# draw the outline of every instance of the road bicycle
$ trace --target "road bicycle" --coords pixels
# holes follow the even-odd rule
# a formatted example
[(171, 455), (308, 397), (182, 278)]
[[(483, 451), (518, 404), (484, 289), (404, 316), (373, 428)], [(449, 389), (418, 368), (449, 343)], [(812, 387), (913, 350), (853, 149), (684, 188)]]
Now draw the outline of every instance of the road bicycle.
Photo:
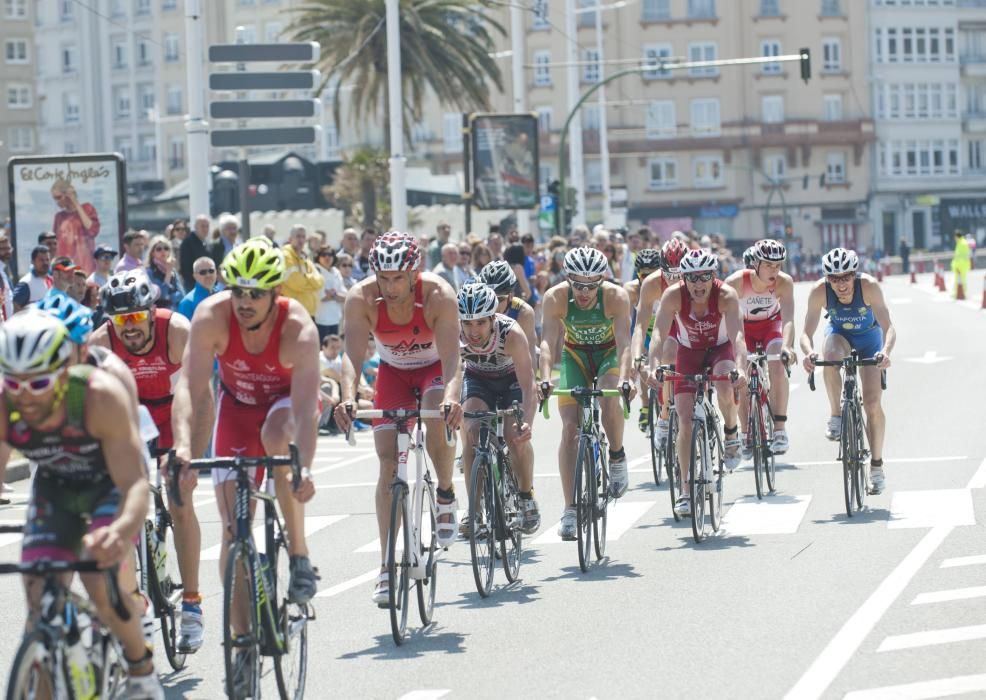
[[(660, 389), (651, 388), (650, 396), (651, 408), (650, 413), (651, 455), (652, 467), (655, 473), (655, 482), (659, 484), (658, 475), (663, 468), (667, 476), (672, 515), (677, 523), (682, 517), (674, 510), (677, 500), (683, 492), (676, 446), (679, 425), (679, 421), (675, 407), (674, 390), (668, 385), (662, 384)], [(657, 424), (659, 405), (656, 399), (659, 390), (667, 395), (663, 397), (668, 403), (668, 431), (666, 438), (660, 438), (657, 434)], [(672, 372), (676, 369), (674, 364), (659, 366), (656, 371)]]
[(517, 483), (504, 437), (504, 420), (511, 416), (516, 422), (519, 431), (524, 412), (515, 401), (511, 408), (492, 411), (464, 411), (464, 418), (480, 421), (479, 435), (471, 472), (468, 519), (470, 548), (474, 578), (480, 596), (484, 598), (490, 596), (497, 558), (501, 559), (506, 579), (512, 583), (518, 579), (521, 561), (523, 535)]
[[(226, 694), (231, 698), (247, 697), (258, 698), (276, 691), (283, 700), (303, 698), (305, 692), (308, 646), (308, 623), (316, 618), (312, 605), (292, 603), (287, 596), (290, 577), (286, 534), (277, 511), (272, 469), (291, 468), (292, 486), (296, 490), (301, 480), (301, 464), (297, 447), (291, 444), (287, 456), (249, 456), (221, 457), (192, 460), (189, 468), (197, 470), (228, 469), (235, 472), (235, 483), (233, 539), (229, 546), (223, 582), (223, 640)], [(264, 509), (264, 552), (258, 552), (251, 528), (252, 501), (262, 501)], [(177, 487), (180, 467), (171, 452), (168, 465), (171, 498), (179, 507), (183, 503)], [(265, 468), (264, 487), (261, 491), (252, 471), (257, 468)], [(241, 632), (234, 633), (234, 622), (242, 623)]]
[[(122, 649), (114, 636), (98, 621), (94, 608), (88, 599), (70, 590), (65, 574), (104, 572), (111, 605), (120, 619), (126, 621), (131, 617), (117, 584), (116, 568), (103, 570), (93, 561), (66, 562), (62, 561), (40, 560), (28, 563), (0, 563), (0, 574), (21, 574), (44, 578), (38, 618), (32, 630), (24, 634), (11, 667), (6, 693), (7, 700), (26, 700), (38, 697), (49, 697), (68, 700), (90, 700), (96, 698), (122, 698), (129, 673)], [(23, 526), (0, 526), (0, 533), (23, 532)]]
[[(437, 542), (437, 515), (436, 485), (431, 475), (425, 449), (423, 419), (446, 419), (446, 410), (421, 409), (421, 394), (415, 391), (418, 408), (386, 410), (350, 410), (350, 415), (357, 420), (387, 419), (395, 421), (397, 432), (397, 469), (391, 486), (392, 504), (385, 552), (389, 591), (389, 601), (381, 606), (389, 609), (392, 634), (395, 644), (400, 645), (406, 640), (411, 582), (416, 583), (419, 614), (423, 625), (431, 624), (433, 618), (438, 564), (441, 552)], [(412, 488), (408, 482), (408, 457), (413, 450), (415, 457), (415, 480)], [(445, 439), (450, 446), (454, 441), (452, 432), (445, 427)], [(349, 444), (355, 444), (351, 426), (347, 433)], [(413, 443), (410, 424), (414, 422)]]
[[(862, 510), (868, 490), (870, 465), (869, 461), (870, 453), (867, 443), (866, 427), (858, 378), (858, 367), (875, 366), (879, 361), (875, 358), (859, 358), (857, 351), (853, 349), (849, 356), (841, 360), (831, 361), (816, 360), (814, 364), (818, 367), (840, 367), (843, 371), (842, 422), (839, 444), (839, 459), (843, 467), (843, 482), (846, 510), (848, 518)], [(815, 390), (814, 371), (809, 376), (808, 382), (811, 390)], [(886, 370), (881, 372), (881, 387), (886, 390)]]
[(581, 413), (572, 501), (575, 505), (579, 564), (582, 572), (587, 572), (591, 566), (590, 543), (595, 552), (596, 560), (602, 559), (605, 554), (608, 502), (609, 504), (608, 442), (600, 423), (600, 410), (599, 399), (605, 397), (619, 397), (623, 398), (624, 420), (630, 417), (629, 399), (630, 387), (628, 381), (619, 389), (599, 389), (594, 378), (592, 388), (578, 387), (553, 390), (549, 382), (541, 382), (542, 397), (540, 410), (547, 420), (549, 416), (547, 399), (551, 393), (569, 395), (579, 403)]
[[(657, 422), (661, 405), (658, 395), (658, 390), (651, 388), (648, 394), (647, 436), (650, 447), (652, 469), (655, 485), (659, 487), (661, 483), (661, 473), (663, 469), (663, 451), (660, 443), (664, 442), (657, 437)], [(645, 367), (648, 359), (646, 354), (639, 357), (634, 361), (639, 374)], [(642, 377), (641, 388), (645, 385)]]
[(747, 434), (753, 458), (753, 466), (756, 490), (758, 500), (764, 496), (775, 492), (776, 480), (776, 465), (773, 451), (774, 431), (774, 415), (769, 403), (770, 384), (768, 366), (768, 361), (781, 361), (789, 378), (791, 373), (787, 361), (787, 353), (768, 355), (759, 344), (755, 352), (749, 356), (748, 401), (748, 425)]
[(690, 439), (691, 447), (688, 474), (688, 482), (692, 530), (696, 543), (701, 543), (705, 538), (710, 527), (713, 532), (718, 532), (721, 523), (725, 468), (724, 436), (721, 417), (712, 402), (714, 389), (712, 383), (723, 381), (735, 381), (737, 374), (735, 370), (726, 375), (713, 375), (710, 370), (700, 374), (690, 375), (658, 369), (657, 376), (659, 383), (666, 380), (691, 382), (695, 384), (695, 400)]

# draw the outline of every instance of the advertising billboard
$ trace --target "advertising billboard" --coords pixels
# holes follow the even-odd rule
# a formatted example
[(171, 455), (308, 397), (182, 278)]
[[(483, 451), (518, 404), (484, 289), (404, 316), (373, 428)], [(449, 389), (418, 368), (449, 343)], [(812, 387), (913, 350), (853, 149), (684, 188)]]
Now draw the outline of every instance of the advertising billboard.
[(539, 203), (538, 121), (534, 114), (474, 114), (470, 119), (474, 201), (478, 209), (535, 209)]

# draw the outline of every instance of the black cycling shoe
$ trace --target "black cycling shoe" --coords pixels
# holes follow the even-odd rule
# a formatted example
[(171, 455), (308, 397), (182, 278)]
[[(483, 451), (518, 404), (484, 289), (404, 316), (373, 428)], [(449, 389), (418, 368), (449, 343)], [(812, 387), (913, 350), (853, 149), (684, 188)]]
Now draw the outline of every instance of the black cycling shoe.
[(317, 591), (317, 582), (320, 578), (318, 570), (311, 565), (310, 559), (306, 556), (291, 556), (289, 561), (290, 579), (288, 591), (288, 600), (292, 603), (301, 605), (309, 602), (314, 596)]

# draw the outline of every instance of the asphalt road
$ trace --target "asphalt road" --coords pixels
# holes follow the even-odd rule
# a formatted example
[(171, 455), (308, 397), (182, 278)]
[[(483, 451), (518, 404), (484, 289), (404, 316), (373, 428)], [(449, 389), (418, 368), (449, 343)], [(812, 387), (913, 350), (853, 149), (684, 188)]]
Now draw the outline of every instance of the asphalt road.
[[(556, 454), (560, 423), (538, 421), (535, 426), (536, 490), (544, 514), (540, 532), (527, 539), (520, 581), (509, 586), (498, 569), (494, 594), (482, 601), (474, 589), (467, 543), (455, 543), (442, 563), (434, 625), (415, 631), (404, 647), (394, 647), (387, 615), (369, 600), (378, 560), (372, 501), (377, 468), (367, 435), (352, 449), (340, 439), (321, 439), (316, 471), (319, 492), (308, 513), (309, 544), (322, 576), (311, 638), (307, 697), (437, 698), (552, 697), (581, 698), (671, 697), (834, 698), (937, 697), (960, 692), (986, 697), (986, 436), (977, 402), (986, 385), (980, 352), (986, 343), (986, 319), (976, 298), (963, 305), (933, 291), (927, 274), (913, 287), (902, 277), (888, 279), (885, 290), (900, 337), (884, 403), (888, 418), (886, 492), (868, 499), (866, 512), (846, 518), (835, 445), (822, 437), (828, 411), (822, 393), (809, 393), (803, 370), (794, 372), (789, 428), (791, 449), (778, 469), (778, 493), (757, 504), (752, 472), (745, 467), (727, 478), (725, 530), (696, 546), (688, 522), (674, 523), (665, 486), (654, 487), (643, 435), (628, 425), (631, 488), (610, 514), (608, 557), (584, 575), (579, 570), (575, 544), (555, 542), (554, 532), (562, 509)], [(162, 674), (171, 698), (222, 697), (221, 584), (216, 561), (202, 562), (207, 631), (205, 645), (182, 672)], [(19, 581), (0, 578), (0, 626), (17, 631), (23, 619)], [(219, 542), (218, 516), (207, 482), (196, 491), (205, 549)], [(0, 510), (0, 522), (21, 521), (26, 482), (18, 482), (14, 505)], [(19, 635), (10, 633), (0, 638), (0, 668), (9, 668)], [(18, 557), (17, 538), (0, 535), (0, 560)], [(801, 310), (807, 287), (798, 285)]]

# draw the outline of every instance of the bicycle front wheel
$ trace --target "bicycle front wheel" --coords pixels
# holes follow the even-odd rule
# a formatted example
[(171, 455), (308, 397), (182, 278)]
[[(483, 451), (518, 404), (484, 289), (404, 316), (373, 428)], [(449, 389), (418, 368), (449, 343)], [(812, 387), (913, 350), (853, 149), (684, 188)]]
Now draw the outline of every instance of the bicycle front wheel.
[(591, 542), (591, 532), (595, 503), (596, 484), (594, 474), (594, 445), (588, 437), (582, 435), (580, 439), (575, 470), (574, 496), (576, 508), (576, 523), (579, 563), (582, 572), (587, 572), (591, 566), (590, 552)]
[(6, 700), (28, 700), (38, 697), (53, 697), (55, 685), (52, 656), (47, 650), (45, 636), (36, 629), (24, 636), (14, 658), (8, 678)]
[(689, 491), (691, 510), (691, 518), (694, 540), (699, 543), (704, 539), (707, 525), (707, 486), (705, 472), (706, 447), (705, 424), (700, 420), (695, 420), (692, 427), (691, 450), (689, 465)]
[(856, 468), (854, 474), (854, 494), (857, 511), (862, 510), (868, 490), (869, 464), (866, 456), (865, 437), (865, 428), (859, 412), (859, 406), (855, 405), (852, 412), (855, 442), (854, 447)]
[[(167, 551), (168, 536), (172, 531), (169, 523), (158, 529), (145, 527), (143, 534), (144, 544), (147, 554), (147, 595), (160, 622), (164, 651), (169, 664), (175, 671), (183, 669), (186, 663), (186, 654), (177, 651), (177, 627), (176, 620), (181, 598), (181, 586), (176, 564), (177, 556)], [(159, 571), (164, 573), (163, 578), (159, 577)], [(158, 531), (164, 536), (159, 538)]]
[[(254, 557), (252, 548), (241, 542), (234, 542), (229, 548), (224, 577), (223, 615), (225, 678), (226, 693), (228, 698), (255, 697), (260, 690), (261, 674), (260, 641), (261, 634), (254, 591), (253, 576), (261, 574), (253, 570), (252, 561)], [(234, 633), (234, 624), (239, 631)]]
[(751, 448), (753, 455), (753, 468), (755, 480), (756, 493), (758, 500), (762, 499), (765, 493), (763, 484), (765, 468), (764, 460), (767, 448), (763, 440), (761, 404), (758, 396), (751, 396), (749, 400), (749, 419), (747, 435), (751, 443)]
[(508, 582), (512, 583), (518, 579), (522, 553), (523, 537), (520, 527), (520, 520), (522, 516), (519, 510), (517, 482), (508, 458), (502, 455), (499, 459), (501, 479), (498, 491), (498, 515), (503, 531), (500, 540), (500, 550), (503, 569)]
[(657, 400), (658, 389), (651, 389), (649, 398), (648, 421), (648, 432), (650, 447), (653, 474), (656, 486), (660, 486), (660, 481), (664, 458), (664, 452), (657, 433), (657, 422), (659, 415), (660, 406)]
[[(431, 624), (433, 617), (436, 590), (437, 568), (438, 561), (437, 554), (438, 549), (437, 540), (437, 508), (433, 489), (430, 480), (423, 490), (419, 523), (421, 536), (419, 559), (425, 567), (425, 576), (417, 581), (417, 593), (419, 613), (423, 625)], [(425, 527), (427, 523), (430, 535), (425, 539)]]
[(276, 550), (276, 567), (277, 575), (274, 591), (269, 592), (277, 604), (276, 615), (282, 644), (280, 653), (274, 655), (273, 660), (279, 695), (284, 700), (300, 700), (304, 697), (307, 669), (309, 604), (300, 605), (289, 602), (287, 594), (290, 581), (289, 553), (284, 538), (278, 535)]
[(496, 549), (496, 503), (494, 494), (492, 469), (488, 457), (481, 452), (475, 458), (472, 466), (471, 477), (469, 510), (470, 550), (475, 583), (479, 594), (484, 598), (491, 594), (495, 566)]
[(706, 425), (706, 434), (710, 435), (708, 460), (711, 466), (711, 472), (712, 482), (708, 485), (709, 513), (711, 527), (714, 532), (718, 532), (722, 518), (722, 507), (724, 487), (725, 464), (724, 449), (719, 437), (717, 422), (709, 419)]
[(597, 560), (605, 556), (609, 491), (608, 468), (606, 450), (601, 446), (600, 453), (594, 467), (595, 478), (592, 483), (595, 487), (593, 503), (593, 538), (594, 548)]
[(681, 521), (681, 517), (677, 512), (675, 508), (678, 498), (684, 494), (684, 487), (680, 473), (680, 465), (677, 452), (677, 438), (679, 426), (676, 412), (672, 409), (669, 413), (669, 429), (667, 439), (663, 445), (664, 459), (666, 467), (671, 503), (671, 509), (675, 522)]
[(389, 611), (393, 639), (398, 646), (406, 640), (407, 628), (410, 577), (410, 534), (409, 511), (407, 504), (407, 486), (402, 483), (396, 483), (392, 489), (392, 502), (390, 524), (388, 534), (387, 563), (389, 594)]
[(773, 494), (776, 489), (776, 459), (773, 451), (774, 433), (774, 421), (772, 412), (768, 402), (763, 405), (762, 421), (764, 428), (764, 433), (766, 445), (765, 453), (765, 468), (764, 473), (768, 493)]

